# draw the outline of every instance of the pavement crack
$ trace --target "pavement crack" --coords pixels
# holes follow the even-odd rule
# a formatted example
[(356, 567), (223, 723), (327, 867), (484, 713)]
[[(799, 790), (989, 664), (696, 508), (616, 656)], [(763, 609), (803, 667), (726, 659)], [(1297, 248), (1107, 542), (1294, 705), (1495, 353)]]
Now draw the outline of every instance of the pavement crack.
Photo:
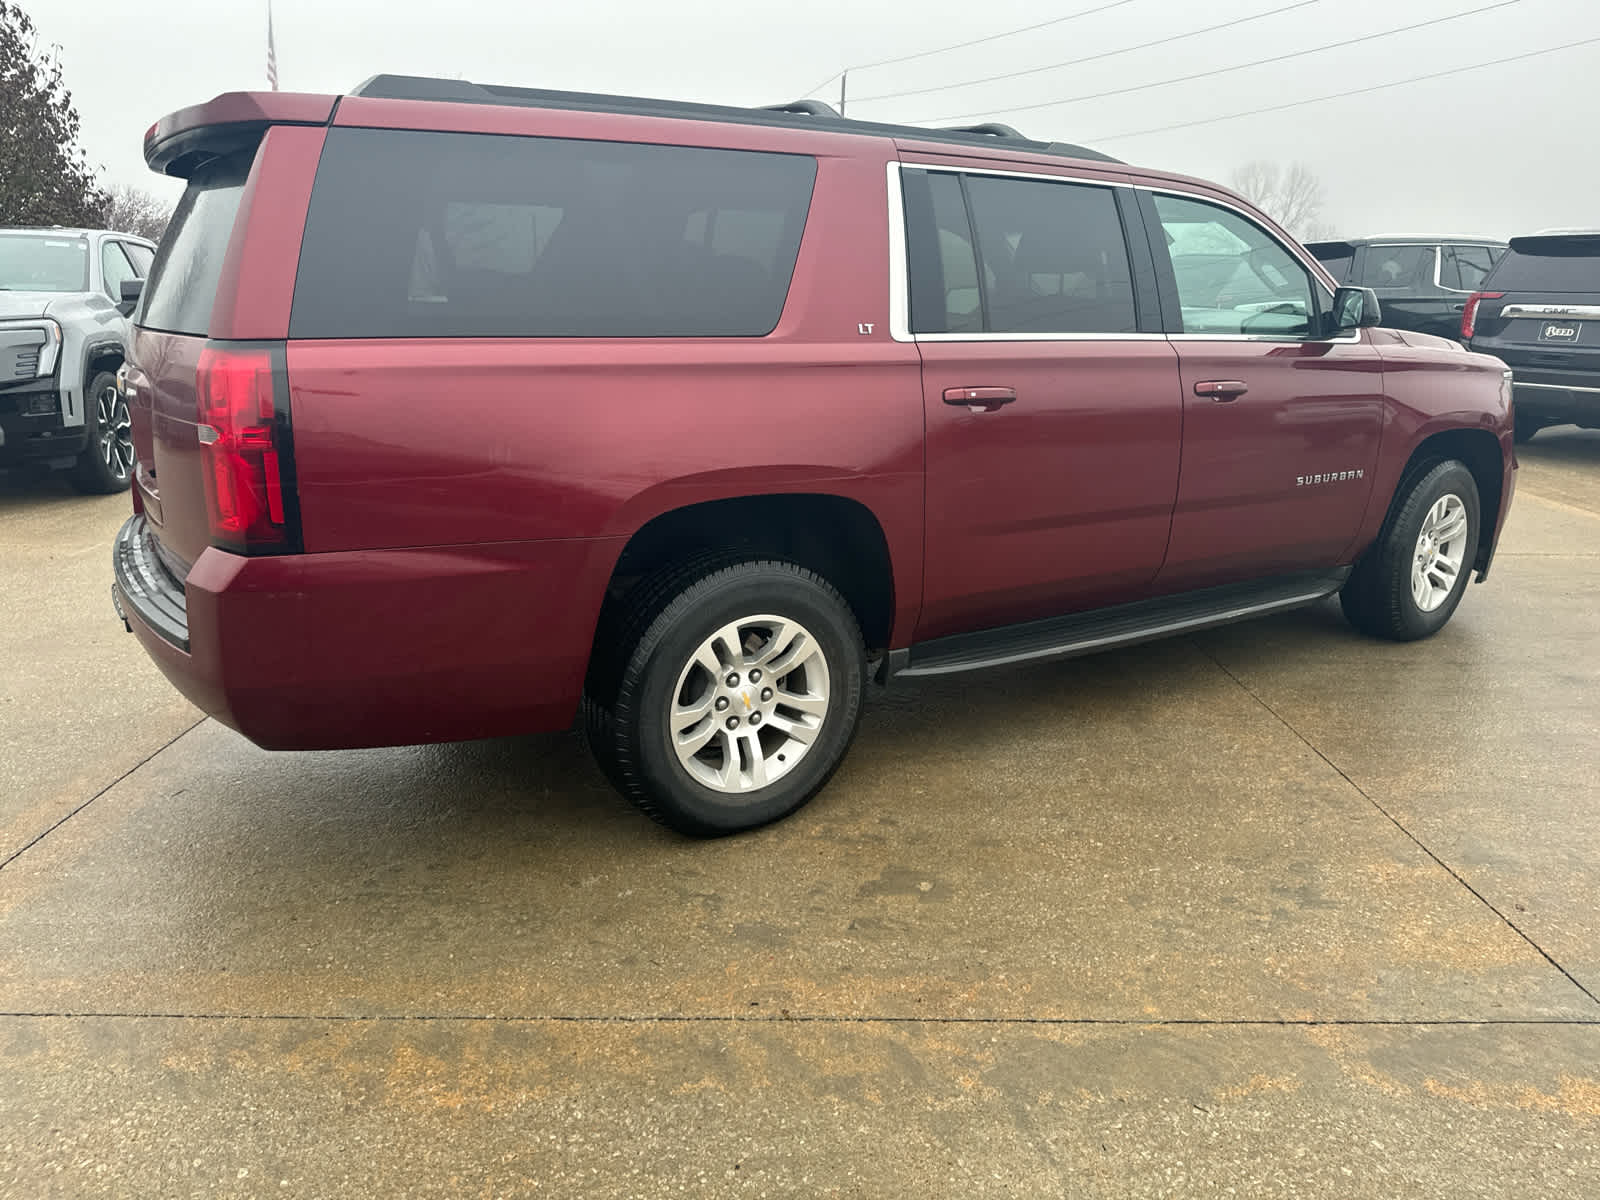
[(3, 870), (57, 829), (87, 808), (102, 796), (196, 728), (208, 718), (202, 716), (141, 759), (13, 852), (0, 861), (0, 870)]
[(1466, 879), (1463, 875), (1437, 854), (1359, 784), (1342, 768), (1286, 719), (1207, 648), (1197, 646), (1226, 676), (1335, 772), (1401, 833), (1553, 967), (1592, 1002), (1600, 1006), (1600, 997), (1582, 983), (1530, 935)]

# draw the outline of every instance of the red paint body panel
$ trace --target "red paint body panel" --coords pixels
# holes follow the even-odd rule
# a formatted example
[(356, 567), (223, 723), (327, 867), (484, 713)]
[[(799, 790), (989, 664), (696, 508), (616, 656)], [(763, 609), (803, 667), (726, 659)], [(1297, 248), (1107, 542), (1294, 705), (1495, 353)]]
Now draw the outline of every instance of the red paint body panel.
[[(1187, 339), (1177, 342), (1184, 408), (1182, 480), (1173, 517), (1171, 544), (1156, 589), (1164, 593), (1336, 565), (1359, 529), (1373, 485), (1383, 424), (1383, 364), (1376, 351), (1364, 342), (1269, 343), (1256, 341)], [(1232, 400), (1194, 394), (1197, 383), (1247, 380), (1249, 389)], [(1336, 474), (1341, 479), (1316, 481), (1316, 477)]]
[(302, 236), (316, 170), (326, 136), (325, 127), (277, 126), (267, 131), (257, 152), (242, 194), (234, 232), (224, 258), (210, 324), (210, 337), (218, 339), (286, 339)]
[[(992, 625), (1024, 621), (1142, 596), (1159, 570), (1168, 540), (1178, 476), (1182, 424), (1177, 355), (1165, 339), (1096, 341), (922, 342), (927, 443), (926, 584), (917, 641)], [(945, 402), (946, 387), (1014, 387), (1018, 399), (991, 413)]]

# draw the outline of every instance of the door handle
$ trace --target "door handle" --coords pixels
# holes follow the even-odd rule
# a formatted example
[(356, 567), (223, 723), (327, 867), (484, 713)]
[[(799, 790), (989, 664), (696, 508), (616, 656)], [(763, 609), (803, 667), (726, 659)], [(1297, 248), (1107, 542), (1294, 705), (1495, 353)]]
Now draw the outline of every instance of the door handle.
[(1466, 307), (1465, 302), (1460, 302), (1456, 303), (1452, 303), (1450, 307), (1453, 311), (1460, 312), (1464, 312)]
[(967, 407), (974, 412), (992, 412), (1017, 399), (1015, 388), (992, 386), (953, 387), (943, 390), (943, 402), (949, 405)]
[(1219, 403), (1231, 402), (1248, 391), (1248, 387), (1244, 382), (1235, 380), (1196, 381), (1193, 391), (1197, 396), (1208, 397)]

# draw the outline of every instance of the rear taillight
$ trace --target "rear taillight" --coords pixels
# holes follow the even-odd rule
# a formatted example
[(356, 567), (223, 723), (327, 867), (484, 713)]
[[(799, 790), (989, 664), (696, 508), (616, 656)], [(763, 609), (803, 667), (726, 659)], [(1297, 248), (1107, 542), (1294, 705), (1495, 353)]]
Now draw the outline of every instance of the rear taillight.
[(1505, 293), (1495, 292), (1475, 292), (1466, 303), (1461, 320), (1461, 339), (1466, 340), (1471, 339), (1475, 334), (1476, 321), (1481, 303), (1486, 300), (1502, 299)]
[(212, 539), (216, 546), (242, 553), (280, 553), (299, 550), (298, 523), (293, 512), (292, 459), (286, 389), (279, 393), (274, 350), (260, 347), (207, 346), (200, 355), (197, 377), (197, 418)]

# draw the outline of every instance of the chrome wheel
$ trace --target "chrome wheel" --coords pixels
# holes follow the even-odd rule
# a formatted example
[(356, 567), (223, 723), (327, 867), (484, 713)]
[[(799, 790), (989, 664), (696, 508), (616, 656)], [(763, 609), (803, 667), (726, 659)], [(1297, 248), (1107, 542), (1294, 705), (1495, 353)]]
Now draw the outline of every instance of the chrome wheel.
[(1425, 613), (1437, 610), (1451, 595), (1459, 578), (1467, 551), (1468, 515), (1463, 501), (1454, 493), (1446, 493), (1432, 505), (1422, 523), (1414, 551), (1411, 575), (1412, 596), (1419, 610)]
[(667, 719), (667, 733), (680, 764), (696, 782), (720, 793), (752, 793), (782, 778), (799, 763), (819, 736), (829, 710), (829, 666), (820, 644), (810, 631), (792, 619), (763, 613), (729, 623), (706, 638), (680, 672)]
[(110, 475), (118, 481), (127, 479), (134, 460), (134, 450), (131, 438), (131, 421), (127, 403), (114, 384), (101, 389), (96, 398), (96, 415), (99, 437), (100, 455)]

